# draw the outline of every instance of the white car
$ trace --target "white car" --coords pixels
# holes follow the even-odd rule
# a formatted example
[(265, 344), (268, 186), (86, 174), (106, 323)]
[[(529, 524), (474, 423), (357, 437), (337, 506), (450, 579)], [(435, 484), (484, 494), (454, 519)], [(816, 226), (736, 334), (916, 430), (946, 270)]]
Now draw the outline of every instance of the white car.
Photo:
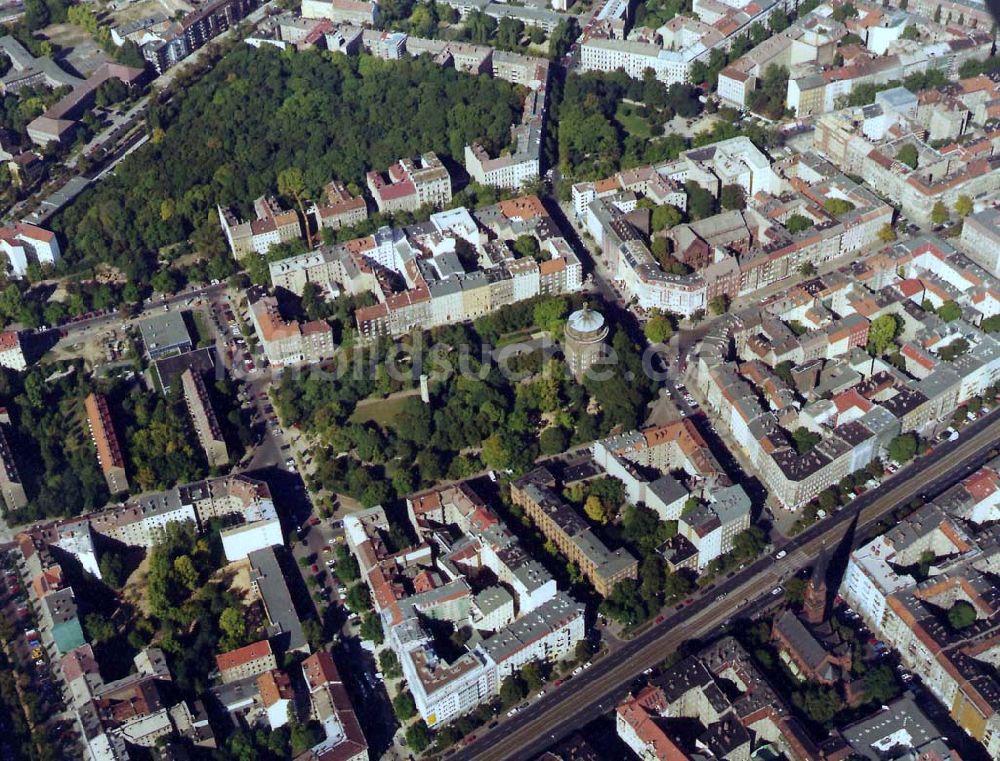
[(783, 550), (780, 550), (775, 556), (776, 560), (781, 560), (787, 556), (787, 551)]

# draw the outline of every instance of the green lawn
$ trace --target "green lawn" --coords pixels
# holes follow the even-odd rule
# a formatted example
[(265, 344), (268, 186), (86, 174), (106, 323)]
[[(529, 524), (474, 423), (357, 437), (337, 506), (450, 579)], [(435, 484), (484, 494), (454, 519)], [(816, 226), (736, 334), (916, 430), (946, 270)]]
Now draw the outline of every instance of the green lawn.
[(498, 340), (496, 349), (502, 348), (510, 344), (528, 341), (539, 329), (535, 327), (532, 327), (522, 330), (504, 334)]
[(374, 399), (364, 400), (358, 404), (354, 412), (349, 419), (351, 423), (363, 423), (369, 421), (373, 421), (384, 427), (391, 427), (396, 417), (409, 397), (405, 395), (388, 399)]
[(213, 335), (208, 325), (205, 315), (199, 309), (191, 312), (197, 336), (197, 341), (196, 346), (201, 347), (213, 346), (215, 342)]
[(640, 115), (635, 107), (629, 104), (620, 104), (615, 114), (615, 118), (628, 133), (636, 137), (644, 139), (648, 139), (652, 137), (651, 127), (648, 121)]

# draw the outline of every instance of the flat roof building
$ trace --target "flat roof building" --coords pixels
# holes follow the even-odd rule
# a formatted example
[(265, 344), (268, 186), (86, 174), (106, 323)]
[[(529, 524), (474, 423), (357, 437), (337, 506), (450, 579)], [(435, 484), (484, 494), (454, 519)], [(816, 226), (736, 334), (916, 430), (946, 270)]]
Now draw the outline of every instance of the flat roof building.
[(272, 631), (271, 639), (279, 642), (281, 651), (297, 651), (309, 653), (310, 647), (304, 635), (299, 617), (295, 610), (292, 598), (273, 547), (267, 547), (248, 554), (251, 570), (250, 576), (252, 588), (263, 602)]
[(155, 314), (139, 321), (138, 326), (148, 360), (153, 360), (187, 352), (192, 350), (193, 344), (182, 312), (164, 312)]

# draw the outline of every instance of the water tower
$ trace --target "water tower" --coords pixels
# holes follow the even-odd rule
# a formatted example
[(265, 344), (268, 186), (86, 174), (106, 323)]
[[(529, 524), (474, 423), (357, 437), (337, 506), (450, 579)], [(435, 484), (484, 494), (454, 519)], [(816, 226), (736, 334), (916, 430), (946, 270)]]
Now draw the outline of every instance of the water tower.
[(567, 320), (564, 332), (564, 355), (570, 370), (578, 382), (583, 379), (588, 369), (603, 358), (606, 348), (605, 340), (609, 331), (605, 318), (601, 313), (591, 309), (585, 304), (583, 308), (572, 313)]

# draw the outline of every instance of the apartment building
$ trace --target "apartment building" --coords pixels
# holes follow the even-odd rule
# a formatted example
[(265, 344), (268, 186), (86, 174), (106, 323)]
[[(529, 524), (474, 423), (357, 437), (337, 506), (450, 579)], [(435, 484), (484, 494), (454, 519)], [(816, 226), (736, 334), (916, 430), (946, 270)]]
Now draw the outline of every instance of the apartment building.
[(25, 507), (28, 501), (24, 486), (19, 474), (7, 438), (0, 428), (0, 490), (8, 511), (12, 511)]
[(324, 650), (311, 655), (302, 662), (303, 677), (309, 690), (310, 709), (312, 718), (319, 722), (324, 732), (324, 739), (303, 754), (298, 757), (299, 761), (369, 761), (368, 746), (356, 713), (332, 657), (329, 652)]
[[(751, 748), (762, 742), (771, 743), (778, 752), (795, 761), (810, 761), (821, 757), (820, 752), (740, 644), (733, 637), (725, 637), (696, 654), (686, 658), (627, 697), (616, 709), (616, 731), (620, 739), (641, 759), (677, 759), (706, 754), (716, 758), (749, 760)], [(693, 726), (697, 731), (678, 731), (681, 726)], [(735, 689), (719, 689), (722, 683)]]
[(335, 348), (332, 329), (326, 321), (318, 320), (302, 323), (287, 320), (281, 316), (277, 299), (271, 296), (264, 296), (252, 302), (249, 308), (253, 325), (269, 363), (276, 368), (305, 363), (314, 363), (333, 356)]
[(215, 0), (185, 15), (178, 24), (170, 27), (163, 35), (142, 45), (142, 55), (160, 75), (169, 68), (222, 33), (235, 26), (260, 6), (259, 0)]
[[(751, 501), (741, 485), (732, 485), (706, 443), (691, 421), (686, 419), (674, 423), (623, 433), (595, 442), (592, 449), (594, 462), (623, 484), (629, 503), (641, 503), (658, 514), (660, 520), (678, 520), (678, 538), (660, 551), (672, 567), (700, 571), (713, 560), (733, 549), (735, 537), (750, 526)], [(681, 483), (672, 473), (684, 473), (685, 483)], [(650, 471), (659, 472), (659, 476), (650, 480)]]
[(542, 138), (541, 123), (528, 123), (512, 129), (512, 135), (516, 148), (512, 153), (491, 158), (487, 150), (480, 143), (474, 143), (465, 147), (465, 167), (471, 177), (478, 183), (485, 186), (516, 189), (528, 182), (540, 176), (540, 149)]
[(181, 376), (184, 397), (200, 444), (205, 452), (209, 467), (215, 468), (227, 465), (230, 461), (227, 447), (210, 400), (202, 375), (188, 368)]
[(7, 368), (19, 372), (25, 370), (28, 365), (20, 335), (18, 331), (7, 330), (0, 332), (0, 367)]
[(324, 204), (314, 204), (310, 210), (310, 214), (316, 219), (318, 228), (325, 228), (335, 230), (356, 225), (364, 221), (368, 216), (367, 204), (362, 196), (352, 196), (343, 183), (333, 179), (324, 189), (325, 199)]
[[(857, 198), (855, 216), (822, 227), (808, 236), (796, 236), (785, 229), (781, 223), (795, 212), (772, 213), (769, 206), (780, 206), (788, 192), (788, 182), (771, 167), (769, 159), (744, 137), (683, 153), (677, 160), (625, 172), (597, 183), (579, 183), (573, 187), (574, 209), (611, 264), (612, 276), (643, 310), (659, 309), (688, 316), (706, 308), (709, 301), (719, 295), (735, 296), (753, 292), (794, 273), (805, 259), (818, 262), (876, 240), (877, 224), (891, 220), (892, 209), (858, 187), (850, 191)], [(683, 183), (694, 183), (716, 195), (727, 185), (739, 185), (754, 202), (751, 208), (722, 214), (671, 230), (672, 257), (696, 270), (683, 276), (664, 269), (650, 251), (646, 236), (632, 220), (639, 194), (658, 204), (669, 203), (682, 209), (687, 206)], [(822, 208), (813, 201), (803, 201), (822, 214)], [(799, 192), (810, 189), (804, 182)]]
[(246, 559), (251, 552), (269, 547), (280, 546), (285, 542), (279, 518), (273, 502), (269, 499), (253, 502), (241, 511), (242, 522), (220, 530), (220, 536), (227, 561), (234, 562)]
[(6, 257), (8, 270), (13, 277), (20, 278), (25, 276), (29, 263), (35, 263), (41, 265), (55, 265), (59, 260), (61, 252), (57, 238), (52, 232), (30, 224), (21, 222), (9, 227), (0, 226), (0, 250)]
[(79, 615), (79, 610), (72, 587), (63, 587), (45, 594), (41, 599), (39, 606), (40, 620), (43, 627), (50, 633), (57, 652), (60, 656), (86, 644)]
[[(110, 682), (105, 682), (94, 650), (86, 641), (73, 588), (69, 586), (51, 548), (56, 546), (71, 553), (72, 542), (87, 544), (92, 552), (86, 520), (74, 520), (18, 534), (14, 548), (21, 556), (22, 577), (38, 608), (40, 638), (52, 654), (53, 674), (68, 702), (67, 715), (82, 728), (80, 757), (114, 761), (133, 758), (137, 748), (148, 749), (162, 745), (170, 737), (200, 748), (214, 748), (215, 740), (204, 709), (198, 700), (190, 706), (183, 701), (178, 702), (168, 684), (172, 678), (164, 653), (157, 648), (146, 648), (135, 655), (130, 674)], [(96, 555), (83, 558), (85, 570), (98, 574)]]
[(621, 38), (616, 27), (609, 23), (595, 24), (584, 36), (580, 44), (580, 66), (583, 71), (600, 71), (611, 72), (621, 69), (632, 78), (642, 79), (646, 70), (651, 68), (657, 80), (667, 85), (688, 82), (691, 65), (697, 60), (707, 60), (712, 48), (724, 44), (727, 36), (714, 27), (694, 18), (677, 16), (655, 31), (647, 28), (633, 29), (626, 39)]
[(678, 535), (687, 540), (697, 555), (684, 557), (667, 558), (675, 567), (692, 566), (699, 572), (717, 558), (733, 550), (736, 537), (750, 527), (751, 501), (741, 485), (732, 485), (715, 491), (709, 501), (701, 503), (678, 518)]
[(521, 122), (511, 127), (511, 141), (516, 148), (511, 152), (492, 159), (484, 147), (476, 142), (465, 147), (465, 166), (471, 177), (481, 184), (495, 187), (516, 189), (541, 174), (541, 148), (544, 135), (548, 72), (548, 62), (541, 59), (534, 59), (494, 50), (492, 57), (493, 75), (531, 88), (525, 99)]
[(283, 652), (297, 652), (310, 653), (310, 645), (306, 639), (290, 593), (273, 547), (269, 546), (252, 552), (247, 555), (250, 565), (250, 579), (251, 589), (263, 604), (269, 625), (269, 638), (278, 643), (278, 649)]
[(364, 253), (370, 248), (367, 238), (328, 247), (324, 246), (312, 252), (269, 263), (269, 270), (273, 288), (283, 288), (301, 297), (306, 283), (314, 283), (325, 293), (334, 298), (342, 292), (352, 295), (373, 291), (378, 287), (374, 272), (367, 262)]
[[(940, 150), (933, 148), (921, 139), (922, 129), (896, 112), (885, 118), (882, 106), (876, 106), (875, 110), (867, 109), (848, 109), (825, 115), (817, 120), (815, 145), (818, 151), (843, 170), (859, 174), (870, 187), (898, 204), (907, 217), (923, 225), (930, 225), (932, 211), (938, 202), (951, 210), (960, 196), (974, 197), (1000, 190), (1000, 155), (992, 150), (992, 135), (984, 135), (984, 140), (971, 143), (975, 148), (952, 146)], [(918, 165), (915, 169), (897, 160), (895, 156), (905, 142), (918, 150)]]
[[(345, 518), (345, 535), (369, 587), (389, 644), (398, 657), (419, 714), (432, 727), (452, 720), (495, 696), (503, 679), (530, 661), (556, 662), (570, 655), (584, 634), (584, 606), (557, 590), (554, 579), (528, 555), (512, 533), (467, 482), (412, 496), (407, 501), (409, 514), (418, 534), (418, 544), (389, 553), (382, 536), (389, 526), (384, 511), (377, 507)], [(474, 642), (449, 660), (443, 658), (423, 620), (447, 620), (457, 627), (469, 625), (477, 632)], [(475, 595), (465, 575), (487, 567), (499, 582)], [(446, 525), (454, 527), (454, 532), (439, 530)]]
[(222, 682), (227, 684), (267, 673), (277, 668), (277, 661), (269, 641), (265, 639), (216, 656), (216, 663)]
[(944, 759), (959, 759), (959, 754), (953, 749), (954, 741), (946, 736), (936, 722), (923, 712), (912, 697), (907, 695), (890, 703), (875, 715), (859, 721), (839, 731), (845, 741), (859, 757), (876, 761), (883, 753), (882, 748), (893, 746), (916, 756), (936, 757)]
[[(161, 533), (169, 523), (189, 523), (203, 531), (212, 518), (224, 518), (232, 524), (237, 517), (243, 521), (222, 531), (223, 544), (229, 556), (228, 537), (250, 527), (259, 528), (272, 527), (263, 532), (258, 545), (248, 549), (270, 546), (274, 542), (265, 540), (273, 536), (273, 526), (279, 523), (266, 484), (243, 476), (227, 476), (178, 486), (164, 492), (156, 492), (132, 499), (123, 504), (83, 516), (90, 531), (129, 546), (149, 548), (159, 540)], [(67, 552), (75, 555), (86, 568), (89, 564), (85, 543), (74, 542), (72, 546), (60, 544)], [(53, 545), (63, 541), (58, 534), (42, 534)], [(246, 548), (245, 539), (234, 539), (235, 546)]]
[(124, 458), (114, 425), (107, 399), (103, 394), (91, 393), (85, 398), (85, 409), (92, 440), (96, 448), (97, 458), (109, 490), (112, 495), (127, 491), (129, 487), (127, 478)]
[[(840, 591), (846, 602), (860, 612), (876, 636), (894, 645), (903, 664), (920, 676), (924, 685), (941, 701), (954, 721), (992, 757), (1000, 753), (1000, 705), (997, 681), (990, 668), (984, 668), (1000, 645), (994, 623), (997, 612), (990, 571), (1000, 552), (995, 533), (948, 514), (946, 505), (928, 504), (898, 525), (852, 553)], [(969, 627), (958, 630), (941, 623), (938, 612), (952, 608), (958, 600), (971, 606), (977, 619)], [(932, 557), (927, 580), (919, 581), (906, 573), (907, 559)], [(978, 474), (972, 475), (963, 488), (971, 487)]]
[[(973, 321), (996, 313), (997, 303), (991, 295), (1000, 283), (947, 244), (929, 235), (895, 245), (831, 274), (818, 277), (809, 289), (796, 289), (766, 301), (762, 310), (748, 310), (732, 316), (702, 343), (692, 385), (702, 393), (722, 424), (741, 444), (773, 496), (792, 508), (873, 461), (899, 432), (918, 431), (928, 436), (962, 401), (982, 395), (1000, 379), (1000, 343), (963, 319), (947, 323), (917, 305), (955, 300)], [(867, 341), (869, 322), (885, 314), (897, 315), (906, 328), (898, 346), (905, 365), (897, 369), (861, 351)], [(818, 445), (799, 451), (789, 443), (788, 431), (801, 425), (821, 437)], [(793, 389), (772, 370), (784, 361), (792, 367)], [(788, 326), (798, 324), (804, 332), (797, 336)]]
[(639, 562), (624, 549), (612, 551), (607, 548), (574, 509), (565, 503), (555, 490), (556, 480), (546, 468), (538, 468), (511, 484), (511, 498), (513, 502), (524, 510), (546, 537), (556, 545), (562, 554), (574, 563), (602, 596), (608, 597), (617, 583), (623, 580), (637, 578)]
[(367, 186), (375, 201), (379, 211), (385, 213), (401, 211), (415, 211), (425, 205), (440, 207), (446, 206), (452, 199), (451, 178), (446, 168), (434, 152), (428, 152), (415, 159), (405, 158), (393, 165), (384, 173), (372, 171), (367, 174)]
[(507, 677), (520, 672), (521, 668), (531, 662), (551, 663), (573, 656), (576, 646), (585, 636), (584, 605), (574, 600), (563, 591), (553, 598), (529, 613), (520, 617), (482, 643), (482, 649), (490, 661), (496, 665), (496, 679), (500, 682)]
[(554, 578), (535, 560), (530, 557), (516, 538), (492, 512), (486, 503), (468, 484), (462, 483), (457, 486), (413, 495), (407, 499), (409, 517), (421, 538), (431, 536), (437, 527), (455, 524), (469, 539), (469, 545), (446, 557), (463, 558), (471, 553), (475, 558), (473, 565), (488, 568), (505, 587), (491, 586), (472, 599), (469, 605), (473, 627), (479, 630), (497, 631), (488, 624), (493, 615), (509, 624), (503, 611), (507, 608), (508, 588), (514, 592), (509, 609), (511, 622), (516, 611), (521, 614), (533, 611), (556, 596), (557, 590)]
[[(373, 236), (343, 244), (360, 268), (369, 272), (344, 286), (348, 292), (373, 282), (378, 304), (356, 310), (355, 317), (361, 337), (393, 336), (478, 318), (508, 304), (538, 296), (576, 292), (582, 288), (582, 265), (570, 245), (561, 235), (540, 200), (534, 196), (525, 196), (476, 210), (474, 214), (463, 208), (433, 214), (428, 222), (402, 230), (381, 229)], [(540, 252), (548, 259), (519, 257), (511, 244), (522, 235), (532, 235), (539, 243)], [(457, 254), (459, 247), (475, 250), (477, 257), (473, 268), (470, 256), (463, 261)]]
[(266, 715), (266, 722), (272, 731), (289, 724), (290, 710), (295, 710), (295, 692), (288, 674), (278, 668), (261, 674), (256, 681), (257, 690), (260, 697), (260, 703)]
[(964, 220), (960, 240), (964, 251), (977, 263), (983, 267), (993, 276), (1000, 278), (1000, 208), (992, 207), (971, 215)]
[[(847, 31), (865, 38), (865, 47), (853, 48), (851, 58), (832, 67), (830, 61), (819, 58), (802, 60), (793, 67), (794, 74), (789, 80), (786, 106), (795, 111), (797, 116), (816, 115), (837, 109), (852, 92), (863, 85), (881, 85), (901, 81), (911, 74), (940, 69), (950, 78), (956, 78), (962, 63), (971, 59), (988, 58), (991, 47), (990, 35), (984, 31), (963, 30), (956, 25), (943, 26), (902, 12), (867, 5), (864, 21), (845, 20)], [(907, 26), (922, 27), (930, 33), (921, 40), (900, 39)]]
[(283, 209), (275, 198), (263, 196), (254, 201), (255, 220), (241, 221), (230, 208), (218, 207), (219, 218), (226, 239), (235, 258), (239, 261), (252, 252), (264, 256), (272, 246), (289, 241), (302, 239), (303, 235), (298, 214), (293, 210)]

